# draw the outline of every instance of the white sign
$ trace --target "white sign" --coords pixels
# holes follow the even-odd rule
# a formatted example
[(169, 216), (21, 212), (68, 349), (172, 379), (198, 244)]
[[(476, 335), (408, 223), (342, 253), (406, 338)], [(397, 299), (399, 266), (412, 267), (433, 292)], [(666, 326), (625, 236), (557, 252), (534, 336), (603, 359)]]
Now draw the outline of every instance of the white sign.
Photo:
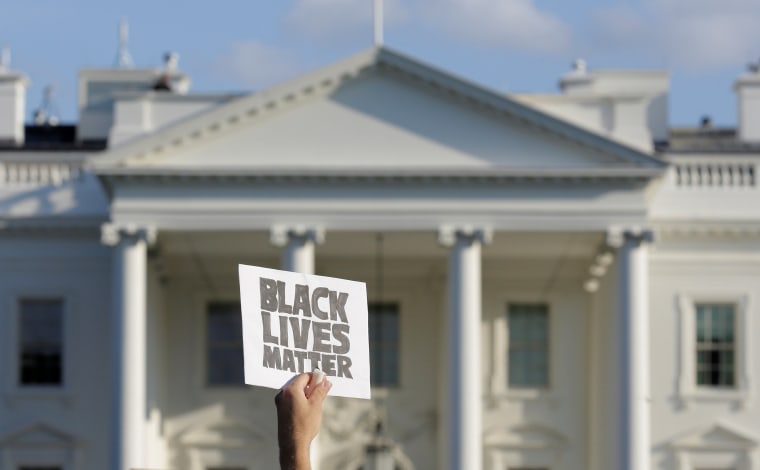
[(365, 283), (333, 278), (243, 265), (239, 265), (245, 373), (245, 383), (279, 389), (296, 374), (321, 369), (332, 383), (330, 395), (370, 399), (370, 377), (367, 298)]

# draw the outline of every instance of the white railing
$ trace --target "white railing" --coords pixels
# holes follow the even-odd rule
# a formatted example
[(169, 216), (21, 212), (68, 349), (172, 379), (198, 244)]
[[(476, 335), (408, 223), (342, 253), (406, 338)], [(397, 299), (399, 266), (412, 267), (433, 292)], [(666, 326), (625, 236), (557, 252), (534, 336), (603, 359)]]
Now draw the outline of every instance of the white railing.
[(82, 167), (80, 163), (76, 162), (14, 162), (0, 161), (0, 186), (5, 185), (58, 185), (72, 181), (79, 181), (82, 177)]
[(678, 162), (673, 164), (675, 186), (681, 188), (753, 188), (757, 186), (756, 164), (743, 162), (712, 162)]

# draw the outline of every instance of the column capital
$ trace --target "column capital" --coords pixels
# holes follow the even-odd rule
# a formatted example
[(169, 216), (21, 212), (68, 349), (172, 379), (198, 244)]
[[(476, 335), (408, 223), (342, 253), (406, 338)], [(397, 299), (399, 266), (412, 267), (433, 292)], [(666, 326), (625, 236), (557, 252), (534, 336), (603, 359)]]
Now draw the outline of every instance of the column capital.
[(109, 222), (101, 225), (101, 243), (108, 246), (114, 246), (118, 244), (123, 240), (144, 240), (148, 245), (152, 245), (156, 242), (157, 232), (156, 228), (152, 226), (140, 226), (132, 224), (122, 225)]
[(270, 242), (274, 245), (280, 247), (286, 246), (291, 239), (298, 239), (304, 241), (310, 241), (316, 244), (320, 244), (324, 242), (324, 229), (321, 227), (309, 227), (301, 225), (292, 226), (284, 225), (274, 225), (270, 231)]
[(477, 241), (483, 244), (487, 244), (491, 243), (493, 231), (490, 227), (478, 227), (467, 225), (460, 226), (450, 225), (439, 226), (438, 235), (438, 243), (446, 247), (450, 247), (460, 240)]
[(635, 226), (633, 227), (612, 227), (608, 228), (605, 239), (606, 245), (616, 249), (621, 248), (627, 241), (631, 241), (636, 245), (647, 243), (652, 243), (654, 240), (654, 232), (652, 229), (644, 227)]

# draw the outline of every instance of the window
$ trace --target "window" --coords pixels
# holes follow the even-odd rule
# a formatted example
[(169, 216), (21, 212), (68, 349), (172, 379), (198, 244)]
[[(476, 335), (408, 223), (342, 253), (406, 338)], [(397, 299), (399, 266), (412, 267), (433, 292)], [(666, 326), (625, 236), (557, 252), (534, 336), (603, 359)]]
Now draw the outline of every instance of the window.
[(18, 378), (20, 386), (58, 386), (63, 384), (63, 301), (59, 299), (20, 299), (19, 304), (19, 363)]
[(207, 350), (206, 377), (208, 385), (242, 385), (244, 381), (243, 350), (242, 337), (242, 320), (239, 302), (210, 302), (207, 307), (207, 326), (206, 330)]
[(736, 383), (736, 371), (735, 360), (736, 356), (735, 339), (736, 320), (735, 305), (727, 303), (700, 303), (695, 306), (696, 316), (697, 385), (706, 387), (733, 388)]
[(736, 406), (743, 407), (748, 405), (751, 397), (750, 378), (755, 367), (755, 355), (751, 353), (753, 322), (750, 307), (750, 296), (743, 292), (703, 291), (696, 294), (678, 293), (676, 298), (679, 311), (677, 332), (678, 348), (678, 368), (677, 397), (681, 406), (688, 406), (692, 402), (703, 400), (731, 401)]
[(548, 308), (546, 304), (515, 304), (508, 305), (508, 382), (510, 387), (546, 387), (548, 383)]
[(371, 382), (373, 386), (398, 386), (399, 337), (398, 326), (398, 304), (392, 303), (369, 303), (369, 338), (371, 373)]

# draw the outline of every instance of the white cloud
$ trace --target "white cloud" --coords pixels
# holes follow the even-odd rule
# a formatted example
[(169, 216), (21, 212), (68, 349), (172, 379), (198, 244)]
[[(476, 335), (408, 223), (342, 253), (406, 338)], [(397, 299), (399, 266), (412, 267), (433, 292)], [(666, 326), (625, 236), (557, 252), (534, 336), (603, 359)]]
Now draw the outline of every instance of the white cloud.
[(543, 53), (561, 53), (567, 50), (572, 41), (572, 33), (566, 24), (559, 18), (548, 12), (540, 10), (532, 0), (430, 0), (424, 2), (425, 15), (446, 31), (464, 39), (481, 43), (489, 46), (504, 47)]
[(292, 77), (301, 71), (301, 66), (298, 60), (286, 50), (254, 41), (246, 41), (233, 44), (230, 50), (222, 55), (216, 65), (216, 70), (227, 79), (253, 88), (263, 88)]
[[(372, 37), (372, 31), (374, 4), (372, 0), (297, 0), (293, 8), (286, 18), (286, 26), (295, 32), (313, 38), (331, 40), (341, 39), (366, 32), (367, 37)], [(384, 0), (384, 25), (388, 28), (404, 22), (408, 17), (408, 12), (401, 0)]]
[(622, 50), (626, 48), (645, 48), (649, 46), (647, 37), (649, 32), (646, 19), (642, 16), (641, 12), (628, 5), (616, 5), (599, 9), (592, 12), (592, 21), (594, 28), (589, 32), (590, 36), (588, 40), (600, 47), (609, 49)]
[(637, 9), (621, 6), (607, 7), (594, 12), (588, 40), (592, 43), (591, 48), (604, 51), (621, 48), (620, 53), (634, 52), (663, 60), (670, 64), (699, 70), (712, 69), (743, 63), (755, 59), (760, 52), (760, 2), (745, 0), (650, 0)]

